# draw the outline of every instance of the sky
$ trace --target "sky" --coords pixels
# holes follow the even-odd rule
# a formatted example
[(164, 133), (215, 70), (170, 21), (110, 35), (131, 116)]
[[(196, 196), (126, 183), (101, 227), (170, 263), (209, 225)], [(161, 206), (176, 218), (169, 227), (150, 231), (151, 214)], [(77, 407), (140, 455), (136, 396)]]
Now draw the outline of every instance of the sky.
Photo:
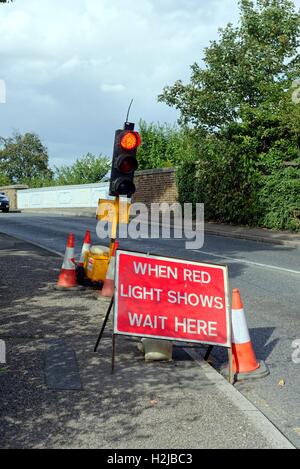
[[(111, 156), (115, 129), (123, 127), (129, 103), (134, 99), (129, 121), (137, 123), (141, 119), (151, 122), (175, 123), (178, 116), (175, 110), (157, 101), (157, 96), (166, 85), (171, 85), (178, 79), (188, 82), (190, 75), (190, 65), (195, 62), (201, 63), (204, 49), (210, 42), (218, 37), (218, 28), (223, 27), (229, 22), (238, 23), (238, 0), (59, 0), (16, 0), (10, 4), (0, 4), (0, 85), (5, 82), (6, 94), (6, 104), (0, 103), (0, 136), (8, 137), (16, 130), (38, 134), (48, 149), (50, 165), (72, 164), (75, 160), (88, 152)], [(300, 8), (300, 0), (295, 0), (295, 4)]]

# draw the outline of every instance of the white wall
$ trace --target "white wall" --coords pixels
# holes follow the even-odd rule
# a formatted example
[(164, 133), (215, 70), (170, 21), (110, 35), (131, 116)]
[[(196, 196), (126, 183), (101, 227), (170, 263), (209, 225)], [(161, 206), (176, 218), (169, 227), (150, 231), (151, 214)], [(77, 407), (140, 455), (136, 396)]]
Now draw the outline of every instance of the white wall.
[(109, 182), (105, 183), (101, 183), (80, 185), (68, 186), (61, 186), (33, 189), (17, 190), (17, 205), (18, 209), (63, 208), (75, 208), (79, 207), (84, 208), (96, 208), (98, 205), (98, 198), (109, 198), (108, 194), (109, 190)]

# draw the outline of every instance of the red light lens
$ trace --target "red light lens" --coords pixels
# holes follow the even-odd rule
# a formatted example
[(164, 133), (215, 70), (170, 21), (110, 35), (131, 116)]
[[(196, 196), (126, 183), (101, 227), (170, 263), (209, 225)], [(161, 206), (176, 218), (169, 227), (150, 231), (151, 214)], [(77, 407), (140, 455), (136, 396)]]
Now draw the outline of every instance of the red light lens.
[(139, 132), (126, 132), (122, 137), (120, 143), (121, 147), (126, 150), (132, 150), (136, 148), (140, 145), (141, 141), (140, 137), (138, 133)]

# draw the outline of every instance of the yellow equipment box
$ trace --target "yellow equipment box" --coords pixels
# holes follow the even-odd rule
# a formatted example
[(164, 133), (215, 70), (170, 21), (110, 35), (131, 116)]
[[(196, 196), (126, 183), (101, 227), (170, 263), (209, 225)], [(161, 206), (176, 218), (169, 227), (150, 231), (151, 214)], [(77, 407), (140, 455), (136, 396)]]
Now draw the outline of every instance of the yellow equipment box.
[(109, 248), (105, 246), (92, 246), (90, 250), (86, 253), (85, 258), (84, 265), (85, 275), (90, 281), (95, 282), (104, 282), (109, 262)]

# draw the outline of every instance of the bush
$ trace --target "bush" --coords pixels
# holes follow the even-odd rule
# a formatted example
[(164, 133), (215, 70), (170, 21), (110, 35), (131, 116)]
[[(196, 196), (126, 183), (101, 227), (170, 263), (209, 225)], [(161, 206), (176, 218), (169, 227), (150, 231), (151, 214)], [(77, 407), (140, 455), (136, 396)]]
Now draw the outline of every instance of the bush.
[(92, 183), (96, 183), (102, 180), (107, 173), (110, 167), (110, 162), (108, 158), (101, 155), (98, 157), (90, 153), (88, 153), (81, 158), (76, 160), (74, 164), (70, 166), (62, 166), (58, 168), (55, 168), (55, 174), (54, 178), (57, 185), (82, 184)]
[(251, 125), (237, 124), (228, 127), (222, 133), (206, 135), (201, 131), (193, 129), (179, 129), (156, 125), (141, 123), (143, 145), (139, 153), (140, 168), (149, 169), (163, 167), (168, 164), (176, 167), (176, 177), (180, 203), (205, 203), (205, 218), (210, 221), (266, 227), (273, 229), (283, 229), (300, 230), (300, 222), (296, 215), (300, 208), (300, 170), (294, 167), (285, 169), (283, 161), (300, 161), (297, 140), (292, 134), (285, 135), (286, 127), (278, 124), (273, 115), (273, 124), (262, 123), (258, 118)]
[(264, 227), (275, 229), (281, 229), (300, 230), (300, 220), (296, 215), (300, 210), (300, 173), (299, 169), (291, 168), (287, 168), (264, 177), (263, 184), (258, 196), (264, 209), (264, 212), (259, 220), (259, 224)]
[[(257, 200), (256, 191), (259, 182), (257, 173), (251, 166), (251, 161), (246, 153), (242, 154), (238, 145), (216, 137), (208, 137), (204, 139), (202, 137), (194, 149), (194, 153), (178, 167), (177, 176), (180, 202), (201, 202), (205, 204), (205, 216), (207, 220), (234, 223), (253, 224), (259, 218), (259, 205)], [(248, 166), (248, 171), (244, 169)]]
[(171, 126), (152, 123), (148, 124), (144, 121), (139, 121), (139, 131), (141, 138), (142, 144), (138, 151), (137, 156), (140, 170), (158, 168), (167, 168), (176, 166), (176, 165), (181, 158), (182, 138), (184, 132), (180, 130), (175, 126), (171, 127)]

